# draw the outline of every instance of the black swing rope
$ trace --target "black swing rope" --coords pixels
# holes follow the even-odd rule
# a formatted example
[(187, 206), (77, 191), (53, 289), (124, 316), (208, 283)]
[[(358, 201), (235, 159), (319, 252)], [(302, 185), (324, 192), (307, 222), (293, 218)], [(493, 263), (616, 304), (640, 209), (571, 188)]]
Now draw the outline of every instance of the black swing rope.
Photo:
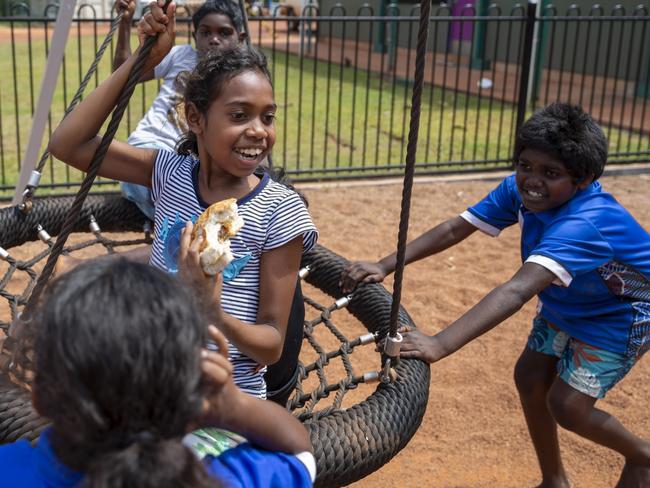
[[(362, 402), (342, 410), (340, 402), (345, 390), (353, 388), (364, 379), (352, 377), (347, 358), (359, 341), (351, 341), (339, 334), (344, 341), (338, 352), (329, 353), (317, 349), (319, 357), (314, 364), (304, 365), (303, 371), (317, 370), (321, 383), (314, 394), (299, 391), (294, 398), (294, 408), (304, 408), (300, 417), (309, 429), (317, 460), (318, 470), (317, 486), (339, 486), (353, 482), (380, 468), (404, 447), (417, 429), (425, 412), (428, 397), (429, 367), (420, 361), (407, 360), (394, 364), (401, 381), (380, 384), (374, 392)], [(428, 1), (422, 0), (411, 118), (400, 223), (394, 293), (392, 298), (381, 285), (362, 286), (348, 300), (348, 310), (374, 335), (397, 336), (398, 322), (414, 326), (405, 310), (399, 306), (417, 138), (424, 71), (424, 58), (430, 9)], [(55, 230), (61, 225), (61, 233), (23, 313), (36, 303), (35, 294), (40, 294), (48, 278), (43, 278), (46, 272), (50, 274), (70, 232), (79, 229), (78, 212), (100, 215), (110, 230), (119, 224), (116, 219), (128, 226), (134, 225), (136, 209), (118, 197), (94, 196), (89, 197), (90, 207), (80, 208), (87, 194), (138, 79), (149, 49), (145, 43), (114, 112), (106, 134), (97, 150), (84, 181), (71, 207), (61, 202), (52, 202), (61, 217), (51, 217)], [(317, 245), (303, 259), (303, 265), (312, 268), (306, 280), (331, 296), (340, 296), (339, 277), (346, 260)], [(29, 438), (34, 438), (42, 427), (33, 417), (27, 393), (13, 395), (10, 391), (0, 396), (0, 431), (12, 429), (11, 436), (19, 436), (13, 429), (30, 430)], [(348, 378), (335, 385), (328, 385), (322, 370), (329, 360), (339, 356), (343, 359)], [(29, 221), (15, 218), (21, 214), (14, 209), (11, 213), (0, 211), (0, 221), (7, 220), (6, 227), (20, 229), (21, 236)], [(320, 322), (331, 328), (330, 314), (338, 305), (321, 310), (321, 317), (312, 321), (305, 331), (308, 340), (311, 330)], [(337, 397), (332, 408), (317, 412), (313, 408), (316, 401), (335, 391)], [(122, 218), (115, 215), (127, 208), (132, 215)], [(38, 203), (36, 214), (51, 210)]]
[[(45, 287), (54, 270), (57, 261), (69, 236), (73, 230), (84, 202), (94, 182), (110, 144), (114, 137), (135, 87), (139, 81), (147, 58), (158, 36), (147, 37), (143, 44), (114, 110), (106, 131), (91, 161), (89, 167), (64, 223), (41, 274), (38, 279), (30, 297), (20, 317), (18, 322), (29, 322), (35, 306), (38, 302)], [(165, 11), (171, 0), (166, 0), (163, 8)], [(19, 329), (16, 333), (20, 335)]]
[[(86, 88), (97, 68), (106, 50), (110, 44), (122, 18), (124, 13), (121, 8), (111, 23), (109, 31), (103, 41), (95, 56), (95, 58), (89, 68), (73, 98), (63, 114), (64, 119), (74, 108), (81, 99)], [(22, 195), (22, 202), (18, 205), (18, 209), (25, 213), (30, 212), (32, 204), (31, 200), (34, 195), (38, 185), (39, 180), (46, 162), (50, 155), (49, 151), (45, 150), (31, 175), (35, 175), (35, 179), (31, 178)]]
[(416, 59), (409, 132), (402, 197), (395, 270), (388, 338), (384, 347), (385, 360), (382, 381), (390, 381), (389, 374), (389, 368), (399, 355), (399, 343), (401, 339), (398, 335), (401, 296), (410, 213), (410, 207), (415, 167), (421, 108), (421, 102), (424, 79), (426, 45), (428, 37), (431, 0), (420, 0), (420, 10), (419, 27), (416, 50)]

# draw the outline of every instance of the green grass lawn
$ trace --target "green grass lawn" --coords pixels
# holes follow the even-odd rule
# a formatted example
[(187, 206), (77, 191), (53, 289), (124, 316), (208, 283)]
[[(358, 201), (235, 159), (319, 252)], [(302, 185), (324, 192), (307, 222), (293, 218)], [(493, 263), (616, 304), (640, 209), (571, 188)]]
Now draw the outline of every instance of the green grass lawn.
[[(336, 174), (355, 175), (360, 167), (380, 167), (373, 174), (396, 172), (405, 160), (410, 112), (412, 84), (388, 75), (382, 78), (375, 74), (279, 52), (268, 53), (274, 79), (276, 101), (279, 106), (277, 121), (277, 140), (273, 154), (273, 163), (311, 178)], [(425, 85), (422, 103), (420, 130), (416, 162), (437, 165), (419, 171), (457, 170), (462, 168), (461, 161), (486, 160), (506, 160), (510, 153), (516, 106), (487, 98), (466, 95)], [(0, 43), (0, 72), (4, 78), (0, 88), (0, 187), (13, 187), (18, 177), (20, 160), (24, 153), (46, 59), (45, 41), (37, 38), (35, 28), (31, 48), (26, 40)], [(59, 121), (93, 58), (104, 36), (79, 35), (73, 26), (52, 105), (50, 131)], [(137, 87), (117, 136), (125, 141), (157, 93), (157, 82), (153, 81)], [(81, 174), (57, 161), (49, 161), (44, 171), (41, 185), (80, 181)], [(616, 141), (623, 151), (627, 148), (648, 150), (650, 144), (647, 137), (641, 139), (635, 134), (613, 130), (609, 141)], [(97, 76), (90, 84), (91, 88), (109, 75), (112, 55), (109, 48), (101, 64)], [(0, 190), (0, 197), (11, 196), (12, 190)], [(493, 162), (480, 167), (496, 166)]]

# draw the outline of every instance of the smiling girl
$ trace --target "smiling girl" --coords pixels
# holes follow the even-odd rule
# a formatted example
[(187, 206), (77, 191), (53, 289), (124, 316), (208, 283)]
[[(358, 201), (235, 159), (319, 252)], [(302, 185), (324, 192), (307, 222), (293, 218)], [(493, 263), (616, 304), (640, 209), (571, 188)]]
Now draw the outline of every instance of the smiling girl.
[[(189, 76), (185, 93), (185, 110), (189, 131), (179, 146), (179, 153), (134, 147), (118, 140), (111, 143), (100, 171), (101, 176), (151, 187), (155, 206), (155, 237), (150, 263), (156, 267), (175, 272), (180, 235), (187, 222), (195, 219), (212, 203), (229, 198), (235, 198), (245, 224), (240, 233), (230, 240), (235, 259), (224, 272), (220, 316), (221, 330), (228, 339), (235, 383), (248, 394), (264, 398), (267, 391), (263, 375), (267, 366), (280, 358), (302, 253), (311, 248), (317, 240), (317, 231), (302, 200), (297, 193), (269, 178), (268, 174), (259, 176), (254, 172), (270, 152), (275, 142), (275, 120), (276, 106), (266, 60), (262, 54), (251, 48), (241, 46), (224, 52), (208, 55)], [(81, 170), (86, 170), (101, 139), (98, 132), (116, 103), (136, 59), (134, 55), (91, 93), (61, 123), (52, 136), (49, 149), (55, 157)], [(152, 28), (147, 32), (139, 25), (140, 42), (154, 31), (159, 33), (144, 70), (154, 67), (167, 53), (174, 41), (174, 3), (170, 4), (166, 14), (161, 10), (162, 1), (151, 4)]]

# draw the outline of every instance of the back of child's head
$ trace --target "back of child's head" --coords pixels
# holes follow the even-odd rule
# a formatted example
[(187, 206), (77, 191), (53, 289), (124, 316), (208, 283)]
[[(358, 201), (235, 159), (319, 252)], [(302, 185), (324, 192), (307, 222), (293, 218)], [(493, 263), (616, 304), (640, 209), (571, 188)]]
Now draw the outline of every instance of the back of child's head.
[[(263, 53), (253, 47), (245, 45), (241, 45), (222, 51), (210, 51), (205, 58), (199, 62), (188, 78), (184, 95), (185, 105), (192, 103), (201, 115), (206, 115), (212, 102), (219, 97), (226, 83), (240, 74), (250, 71), (256, 71), (262, 74), (272, 86), (271, 77), (266, 58)], [(195, 134), (189, 130), (180, 140), (176, 149), (179, 154), (198, 154), (198, 148)]]
[(234, 2), (233, 0), (207, 0), (192, 16), (192, 24), (196, 32), (201, 21), (206, 15), (213, 14), (219, 14), (227, 16), (231, 21), (235, 29), (239, 33), (244, 32), (244, 22), (241, 10)]
[(534, 149), (545, 153), (562, 162), (576, 181), (580, 182), (592, 176), (594, 181), (602, 175), (607, 158), (608, 146), (606, 136), (596, 121), (579, 107), (565, 103), (554, 103), (540, 110), (530, 117), (522, 126), (517, 135), (515, 143), (515, 160), (519, 159), (521, 152), (526, 149)]
[(191, 422), (198, 417), (202, 404), (200, 350), (205, 338), (206, 323), (189, 294), (175, 278), (149, 266), (120, 259), (91, 261), (60, 277), (52, 283), (33, 322), (35, 376), (34, 381), (35, 403), (39, 412), (53, 421), (52, 444), (56, 454), (70, 468), (86, 473), (86, 485), (94, 487), (131, 486), (145, 487), (164, 486), (214, 486), (204, 469), (181, 440)]

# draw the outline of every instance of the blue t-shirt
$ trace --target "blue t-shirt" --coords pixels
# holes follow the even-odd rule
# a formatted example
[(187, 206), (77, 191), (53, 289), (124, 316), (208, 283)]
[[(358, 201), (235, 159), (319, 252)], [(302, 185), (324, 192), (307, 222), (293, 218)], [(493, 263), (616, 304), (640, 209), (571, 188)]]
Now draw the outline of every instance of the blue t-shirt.
[(641, 354), (650, 347), (650, 235), (611, 194), (603, 191), (599, 182), (595, 182), (559, 207), (544, 212), (534, 213), (524, 207), (517, 189), (514, 175), (510, 175), (484, 199), (460, 215), (484, 232), (495, 237), (503, 229), (517, 222), (522, 226), (521, 249), (522, 261), (538, 263), (551, 271), (559, 278), (539, 294), (541, 303), (540, 314), (547, 320), (576, 339), (606, 350), (629, 355)]
[[(306, 467), (299, 456), (262, 450), (247, 443), (238, 446), (215, 458), (210, 456), (203, 460), (209, 474), (220, 481), (225, 488), (278, 488), (291, 487), (304, 488), (312, 486), (313, 473)], [(28, 441), (24, 440), (0, 446), (0, 488), (74, 488), (83, 480), (83, 474), (72, 470), (61, 463), (54, 453), (50, 441), (50, 429), (45, 429), (36, 446), (32, 447)]]

